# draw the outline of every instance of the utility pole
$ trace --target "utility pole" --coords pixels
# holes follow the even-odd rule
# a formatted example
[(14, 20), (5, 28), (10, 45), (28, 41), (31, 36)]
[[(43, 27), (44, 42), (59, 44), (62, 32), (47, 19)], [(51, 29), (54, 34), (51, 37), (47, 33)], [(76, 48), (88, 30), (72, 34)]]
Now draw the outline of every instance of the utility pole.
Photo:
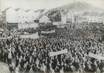
[(9, 7), (7, 8), (6, 9), (2, 11), (2, 15), (3, 23), (2, 25), (4, 26), (2, 26), (5, 31), (7, 30), (7, 24), (6, 13), (8, 9), (9, 11), (10, 7)]

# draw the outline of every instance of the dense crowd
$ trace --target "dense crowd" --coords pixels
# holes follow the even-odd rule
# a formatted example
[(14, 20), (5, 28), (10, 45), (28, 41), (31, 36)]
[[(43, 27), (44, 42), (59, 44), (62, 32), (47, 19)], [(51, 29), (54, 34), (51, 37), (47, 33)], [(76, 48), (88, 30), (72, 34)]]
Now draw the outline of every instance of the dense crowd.
[[(51, 72), (53, 73), (58, 72), (62, 73), (67, 72), (79, 72), (83, 73), (86, 72), (90, 72), (94, 73), (96, 72), (103, 73), (104, 71), (104, 61), (89, 57), (88, 54), (91, 53), (104, 56), (104, 45), (91, 39), (81, 40), (70, 40), (64, 39), (60, 37), (61, 38), (48, 38), (30, 39), (23, 39), (17, 38), (5, 39), (1, 39), (0, 42), (0, 60), (2, 60), (4, 62), (8, 63), (10, 71), (13, 73), (14, 72), (31, 72), (29, 71), (36, 72), (42, 72), (46, 73), (46, 72), (50, 73)], [(65, 49), (69, 50), (67, 54), (63, 54), (51, 57), (49, 56), (49, 52), (55, 52), (60, 51)]]

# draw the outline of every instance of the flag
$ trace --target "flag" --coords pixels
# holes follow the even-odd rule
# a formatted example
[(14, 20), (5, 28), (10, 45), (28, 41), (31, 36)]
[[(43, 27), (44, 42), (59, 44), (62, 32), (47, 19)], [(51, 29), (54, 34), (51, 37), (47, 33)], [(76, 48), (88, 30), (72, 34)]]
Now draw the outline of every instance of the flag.
[(50, 57), (55, 56), (62, 54), (64, 54), (68, 52), (67, 49), (66, 49), (59, 51), (55, 52), (51, 52), (49, 53)]

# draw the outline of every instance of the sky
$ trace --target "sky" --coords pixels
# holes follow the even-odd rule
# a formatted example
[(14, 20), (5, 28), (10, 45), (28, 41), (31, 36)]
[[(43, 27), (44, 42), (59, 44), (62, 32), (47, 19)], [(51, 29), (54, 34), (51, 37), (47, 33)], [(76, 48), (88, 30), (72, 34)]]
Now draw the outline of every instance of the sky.
[(15, 8), (29, 9), (34, 9), (34, 10), (46, 8), (47, 9), (58, 7), (63, 5), (72, 3), (77, 1), (86, 2), (96, 7), (104, 9), (104, 0), (0, 0), (0, 9), (3, 10), (6, 8), (10, 7)]

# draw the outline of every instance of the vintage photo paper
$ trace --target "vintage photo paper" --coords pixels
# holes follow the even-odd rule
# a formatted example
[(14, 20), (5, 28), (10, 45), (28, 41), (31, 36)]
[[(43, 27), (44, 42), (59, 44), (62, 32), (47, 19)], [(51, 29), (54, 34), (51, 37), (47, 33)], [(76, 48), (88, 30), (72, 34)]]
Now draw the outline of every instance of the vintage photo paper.
[(0, 0), (0, 73), (104, 73), (104, 0)]

